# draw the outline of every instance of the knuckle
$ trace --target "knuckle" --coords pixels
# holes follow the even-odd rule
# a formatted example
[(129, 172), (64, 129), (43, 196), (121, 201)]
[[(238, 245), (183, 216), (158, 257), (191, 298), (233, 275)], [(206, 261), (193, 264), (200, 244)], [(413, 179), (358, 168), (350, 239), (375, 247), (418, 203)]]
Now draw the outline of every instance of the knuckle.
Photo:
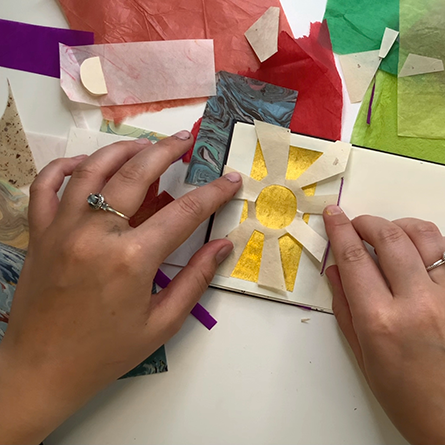
[(344, 263), (356, 263), (367, 259), (368, 255), (368, 251), (362, 243), (355, 244), (346, 245), (340, 253), (340, 261)]
[(427, 221), (422, 221), (414, 225), (414, 231), (422, 238), (426, 240), (435, 239), (442, 236), (441, 235), (440, 231), (438, 228), (434, 223)]
[(100, 174), (101, 170), (100, 166), (96, 163), (90, 163), (86, 162), (88, 163), (82, 163), (74, 169), (73, 173), (72, 174), (72, 178), (82, 180), (90, 179), (92, 177), (96, 177)]
[(121, 167), (117, 173), (118, 178), (121, 182), (128, 183), (138, 183), (144, 180), (147, 174), (146, 171), (147, 171), (145, 163), (132, 163), (134, 164), (127, 163)]
[(404, 231), (401, 228), (394, 224), (392, 224), (382, 228), (378, 231), (378, 237), (383, 243), (388, 244), (394, 244), (399, 242), (404, 239), (405, 239), (406, 235)]
[(176, 201), (178, 205), (180, 213), (187, 217), (191, 217), (194, 219), (201, 219), (204, 214), (204, 209), (202, 203), (197, 199), (190, 195), (185, 195)]

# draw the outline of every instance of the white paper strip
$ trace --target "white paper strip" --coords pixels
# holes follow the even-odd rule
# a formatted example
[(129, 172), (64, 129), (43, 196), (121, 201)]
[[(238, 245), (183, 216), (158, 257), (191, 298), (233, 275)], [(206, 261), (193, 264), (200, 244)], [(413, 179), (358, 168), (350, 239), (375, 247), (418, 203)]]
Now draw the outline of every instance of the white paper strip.
[(414, 54), (409, 54), (400, 72), (399, 73), (398, 77), (405, 77), (417, 75), (421, 74), (425, 74), (444, 71), (444, 65), (441, 59), (432, 58), (418, 55)]
[(260, 271), (258, 280), (258, 284), (263, 287), (279, 290), (285, 292), (286, 288), (283, 271), (281, 257), (277, 235), (276, 233), (271, 234), (265, 233), (264, 243), (261, 264)]
[(385, 58), (388, 54), (395, 42), (399, 34), (399, 32), (389, 28), (385, 28), (385, 30), (379, 52), (379, 57), (381, 58)]
[(296, 184), (301, 188), (327, 179), (344, 172), (347, 165), (352, 145), (348, 143), (338, 141), (333, 144), (329, 145), (323, 155), (318, 158), (296, 181), (285, 181), (287, 186), (292, 189), (292, 182)]

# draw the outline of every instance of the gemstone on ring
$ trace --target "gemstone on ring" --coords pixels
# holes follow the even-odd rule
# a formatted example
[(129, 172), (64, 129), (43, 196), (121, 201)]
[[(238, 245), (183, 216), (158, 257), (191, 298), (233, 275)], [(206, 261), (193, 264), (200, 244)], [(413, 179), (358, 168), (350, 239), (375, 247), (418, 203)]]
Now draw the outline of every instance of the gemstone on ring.
[(105, 202), (105, 201), (104, 197), (100, 194), (90, 194), (87, 199), (87, 201), (90, 207), (96, 210), (101, 209), (103, 206)]

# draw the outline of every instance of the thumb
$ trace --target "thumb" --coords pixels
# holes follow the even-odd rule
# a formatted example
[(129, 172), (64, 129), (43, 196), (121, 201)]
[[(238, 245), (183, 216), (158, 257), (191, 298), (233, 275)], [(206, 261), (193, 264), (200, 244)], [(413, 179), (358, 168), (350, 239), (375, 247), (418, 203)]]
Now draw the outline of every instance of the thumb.
[(233, 249), (233, 245), (228, 239), (221, 239), (212, 241), (203, 246), (191, 259), (187, 265), (183, 269), (169, 284), (169, 285), (158, 294), (153, 296), (156, 301), (152, 309), (153, 321), (162, 324), (159, 328), (163, 330), (169, 330), (172, 335), (178, 331), (191, 311), (207, 288), (212, 280), (220, 263), (226, 259)]

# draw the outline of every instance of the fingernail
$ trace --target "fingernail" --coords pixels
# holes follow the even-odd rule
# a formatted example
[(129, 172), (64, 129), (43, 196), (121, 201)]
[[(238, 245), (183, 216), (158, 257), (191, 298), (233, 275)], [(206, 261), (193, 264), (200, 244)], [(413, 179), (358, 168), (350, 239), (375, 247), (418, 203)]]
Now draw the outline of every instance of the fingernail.
[(146, 138), (139, 138), (140, 139), (136, 139), (134, 142), (138, 144), (145, 145), (147, 145), (152, 142), (148, 139)]
[(338, 215), (343, 213), (342, 209), (338, 206), (332, 205), (328, 205), (325, 210), (326, 214), (330, 216), (334, 215)]
[(182, 130), (174, 134), (173, 136), (181, 140), (185, 140), (183, 141), (190, 139), (191, 135), (191, 133), (190, 132), (186, 130)]
[(229, 181), (233, 183), (237, 183), (241, 181), (241, 175), (237, 172), (231, 172), (225, 175), (224, 174), (224, 179), (225, 178)]
[(71, 159), (78, 160), (83, 159), (88, 157), (88, 155), (84, 154), (80, 155), (78, 155), (71, 158)]
[(217, 262), (218, 266), (220, 264), (229, 256), (233, 249), (233, 244), (230, 244), (226, 245), (220, 249), (215, 258)]

